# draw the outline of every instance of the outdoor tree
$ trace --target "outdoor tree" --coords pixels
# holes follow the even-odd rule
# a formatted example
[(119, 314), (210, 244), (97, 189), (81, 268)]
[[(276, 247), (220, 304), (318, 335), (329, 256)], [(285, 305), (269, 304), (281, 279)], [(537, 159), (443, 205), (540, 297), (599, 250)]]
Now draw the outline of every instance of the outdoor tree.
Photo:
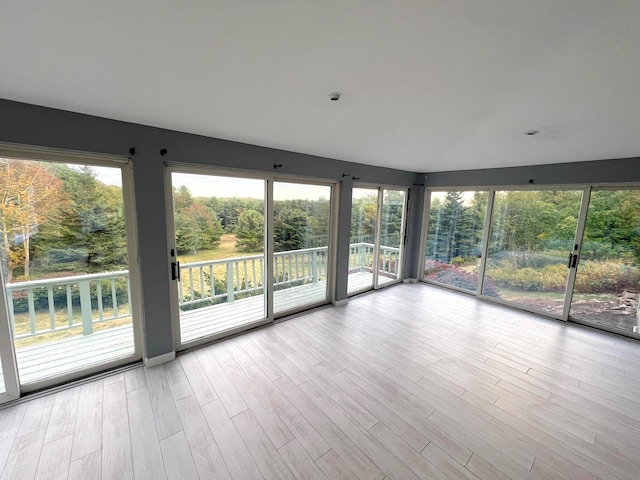
[(316, 223), (314, 218), (309, 216), (306, 212), (299, 208), (293, 207), (280, 208), (275, 217), (274, 228), (274, 249), (278, 252), (301, 249), (306, 247), (306, 241), (311, 230), (311, 226)]
[(57, 178), (46, 166), (38, 162), (7, 159), (0, 159), (0, 219), (3, 236), (4, 254), (8, 261), (9, 267), (7, 281), (11, 281), (15, 269), (23, 266), (25, 279), (30, 277), (31, 251), (31, 241), (33, 237), (44, 222), (55, 222), (59, 219), (61, 210), (68, 200), (63, 187), (63, 182)]
[(59, 222), (48, 221), (43, 223), (39, 233), (34, 239), (38, 266), (45, 271), (58, 271), (62, 268), (72, 271), (95, 272), (121, 269), (127, 267), (127, 250), (122, 192), (120, 186), (106, 185), (96, 178), (96, 172), (89, 166), (72, 167), (61, 164), (49, 166), (51, 172), (62, 182), (65, 194), (69, 200), (60, 213)]
[(207, 199), (194, 199), (188, 187), (184, 185), (174, 190), (174, 216), (177, 253), (183, 254), (189, 252), (195, 254), (200, 250), (215, 248), (218, 244), (221, 237), (222, 227), (214, 212), (208, 206)]
[(377, 221), (377, 200), (376, 195), (369, 195), (361, 198), (354, 198), (352, 203), (351, 226), (351, 243), (366, 242), (374, 243), (375, 229)]
[(259, 212), (253, 209), (250, 209), (242, 212), (238, 215), (237, 223), (234, 230), (236, 236), (238, 249), (246, 251), (256, 251), (262, 249), (264, 242), (264, 216)]

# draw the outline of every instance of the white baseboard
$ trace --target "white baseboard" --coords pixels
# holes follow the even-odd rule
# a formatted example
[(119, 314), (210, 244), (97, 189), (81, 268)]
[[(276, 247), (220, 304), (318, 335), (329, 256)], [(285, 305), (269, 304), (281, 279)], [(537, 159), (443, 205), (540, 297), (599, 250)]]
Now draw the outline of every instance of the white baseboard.
[(333, 302), (333, 305), (337, 307), (341, 307), (342, 306), (347, 305), (348, 301), (348, 299), (345, 299), (341, 300), (337, 300)]
[(171, 352), (150, 358), (145, 358), (145, 368), (149, 368), (169, 362), (176, 358), (175, 352)]
[(402, 280), (402, 283), (406, 284), (411, 283), (418, 283), (418, 279), (414, 278), (406, 278)]

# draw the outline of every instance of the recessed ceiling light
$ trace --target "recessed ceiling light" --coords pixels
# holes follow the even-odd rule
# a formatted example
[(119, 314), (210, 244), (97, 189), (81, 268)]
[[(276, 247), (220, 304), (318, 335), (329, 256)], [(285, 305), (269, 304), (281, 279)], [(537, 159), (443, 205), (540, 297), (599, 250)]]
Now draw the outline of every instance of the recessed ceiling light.
[(529, 130), (524, 132), (524, 134), (528, 136), (533, 136), (538, 134), (539, 132), (539, 130)]
[(329, 99), (334, 102), (338, 101), (341, 97), (343, 95), (339, 92), (334, 92), (330, 94), (329, 95)]

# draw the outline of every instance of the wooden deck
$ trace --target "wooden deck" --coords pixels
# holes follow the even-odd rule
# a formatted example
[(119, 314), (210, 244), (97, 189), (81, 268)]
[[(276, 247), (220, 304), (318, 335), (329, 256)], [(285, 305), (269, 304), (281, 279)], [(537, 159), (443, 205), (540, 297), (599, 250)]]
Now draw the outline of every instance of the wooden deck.
[(373, 288), (373, 274), (369, 272), (357, 272), (355, 273), (349, 273), (348, 278), (348, 294), (362, 291), (368, 288)]
[[(204, 337), (214, 335), (262, 320), (266, 317), (266, 313), (264, 301), (264, 296), (260, 295), (234, 301), (233, 303), (224, 303), (180, 313), (181, 323), (181, 339), (183, 343)], [(323, 281), (280, 290), (274, 292), (274, 313), (277, 314), (297, 309), (306, 305), (311, 305), (320, 303), (327, 299), (327, 283)]]
[[(131, 325), (96, 332), (88, 336), (78, 336), (41, 345), (18, 349), (16, 353), (21, 383), (29, 384), (62, 374), (88, 368), (94, 365), (134, 355), (133, 329)], [(181, 312), (181, 335), (183, 343), (207, 336), (219, 334), (264, 319), (264, 296), (256, 296), (229, 303), (224, 303), (186, 312)], [(302, 306), (322, 303), (327, 297), (327, 282), (318, 282), (274, 292), (274, 309), (276, 314), (296, 309)], [(4, 392), (4, 381), (0, 375), (0, 392)]]

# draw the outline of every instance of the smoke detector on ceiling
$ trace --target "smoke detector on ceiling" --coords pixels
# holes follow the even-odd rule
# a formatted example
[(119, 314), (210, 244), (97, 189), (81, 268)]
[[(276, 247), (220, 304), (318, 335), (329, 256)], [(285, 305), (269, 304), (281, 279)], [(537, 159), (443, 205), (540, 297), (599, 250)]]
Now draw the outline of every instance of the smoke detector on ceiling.
[(329, 98), (332, 102), (336, 102), (341, 99), (342, 93), (338, 92), (334, 92), (330, 94), (329, 93)]

